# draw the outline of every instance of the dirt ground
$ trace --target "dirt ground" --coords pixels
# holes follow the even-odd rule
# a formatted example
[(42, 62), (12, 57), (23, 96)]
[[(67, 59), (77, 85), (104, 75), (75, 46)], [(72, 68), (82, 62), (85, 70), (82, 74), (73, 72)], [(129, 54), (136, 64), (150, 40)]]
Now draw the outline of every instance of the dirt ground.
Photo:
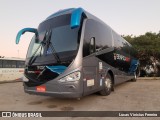
[[(0, 111), (160, 111), (160, 80), (156, 79), (154, 79), (150, 80), (149, 78), (143, 79), (145, 78), (137, 80), (137, 82), (126, 82), (115, 87), (115, 91), (113, 92), (108, 96), (101, 96), (97, 94), (93, 94), (82, 98), (81, 100), (73, 99), (62, 99), (45, 96), (30, 95), (25, 93), (24, 94), (22, 82), (8, 83), (6, 83), (0, 84)], [(116, 119), (121, 120), (129, 120), (127, 119), (137, 120), (140, 118), (136, 117), (117, 117), (107, 118), (109, 117), (102, 118), (102, 117), (99, 119), (108, 119), (112, 120)], [(83, 119), (85, 118), (80, 117), (60, 117), (52, 119), (60, 119), (64, 120), (73, 119), (78, 120)], [(148, 119), (152, 120), (156, 119), (160, 119), (155, 117), (154, 118), (148, 117), (141, 117), (140, 119), (144, 120)], [(93, 118), (89, 117), (84, 119), (87, 120), (96, 119), (98, 118)], [(25, 119), (29, 119), (27, 118), (22, 118)], [(49, 118), (45, 118), (46, 119), (51, 119)], [(44, 118), (40, 118), (43, 120)], [(13, 118), (16, 119), (18, 118)]]

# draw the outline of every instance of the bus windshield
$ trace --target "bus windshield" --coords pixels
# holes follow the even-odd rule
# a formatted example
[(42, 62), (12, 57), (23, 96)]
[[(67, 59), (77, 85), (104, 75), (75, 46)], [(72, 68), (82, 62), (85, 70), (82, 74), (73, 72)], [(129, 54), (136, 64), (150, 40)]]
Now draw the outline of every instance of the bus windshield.
[[(37, 62), (54, 61), (55, 64), (55, 62), (58, 61), (56, 57), (57, 56), (60, 61), (73, 61), (77, 53), (78, 49), (78, 44), (79, 46), (78, 39), (79, 27), (72, 29), (71, 30), (70, 23), (70, 15), (64, 15), (62, 16), (50, 19), (41, 23), (38, 29), (38, 37), (34, 36), (31, 41), (28, 51), (27, 55), (27, 59), (31, 59), (35, 57), (36, 59), (36, 60), (32, 62)], [(42, 61), (39, 61), (40, 60)]]

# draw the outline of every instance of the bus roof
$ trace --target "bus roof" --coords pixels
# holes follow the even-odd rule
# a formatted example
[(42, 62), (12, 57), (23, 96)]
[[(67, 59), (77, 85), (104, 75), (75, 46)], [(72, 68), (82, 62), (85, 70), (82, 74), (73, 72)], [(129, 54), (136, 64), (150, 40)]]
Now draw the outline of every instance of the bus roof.
[(0, 60), (16, 60), (21, 61), (25, 61), (25, 59), (23, 58), (9, 57), (2, 57), (4, 58), (0, 58)]
[(98, 21), (102, 23), (103, 24), (107, 25), (108, 27), (108, 25), (101, 20), (95, 16), (91, 14), (82, 8), (70, 8), (66, 9), (60, 10), (52, 14), (43, 21), (43, 22), (56, 17), (67, 14), (71, 14), (71, 28), (73, 23), (73, 25), (74, 25), (79, 23), (80, 25), (80, 21), (82, 13), (89, 19), (93, 19)]

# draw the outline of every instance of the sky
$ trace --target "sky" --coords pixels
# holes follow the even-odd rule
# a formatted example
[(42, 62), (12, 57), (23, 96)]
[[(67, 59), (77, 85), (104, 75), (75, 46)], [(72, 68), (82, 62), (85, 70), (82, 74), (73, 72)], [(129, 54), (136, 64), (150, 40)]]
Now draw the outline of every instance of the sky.
[(39, 24), (46, 18), (50, 15), (59, 10), (67, 8), (74, 8), (81, 7), (92, 14), (99, 18), (107, 24), (118, 33), (121, 35), (133, 35), (137, 36), (145, 33), (150, 31), (158, 33), (160, 30), (160, 0), (0, 0), (0, 56), (11, 57), (16, 57), (25, 58), (29, 44), (33, 35), (33, 34), (29, 33), (25, 33), (21, 38), (21, 42), (17, 45), (15, 43), (15, 39), (18, 32), (20, 29), (28, 27), (37, 28)]

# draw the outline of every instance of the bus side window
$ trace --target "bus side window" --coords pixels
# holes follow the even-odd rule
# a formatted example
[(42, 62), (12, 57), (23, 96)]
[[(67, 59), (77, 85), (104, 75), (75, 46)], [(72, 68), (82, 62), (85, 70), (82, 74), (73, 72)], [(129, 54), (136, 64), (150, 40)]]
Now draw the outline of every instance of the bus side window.
[(16, 68), (16, 61), (14, 60), (12, 61), (11, 62), (11, 68)]
[(2, 60), (0, 60), (0, 68), (2, 68)]
[(90, 54), (94, 53), (95, 51), (95, 37), (92, 37), (90, 40), (90, 44), (89, 48)]
[(3, 63), (3, 68), (11, 68), (11, 65), (9, 60), (4, 60)]
[(25, 65), (24, 61), (17, 61), (17, 68), (24, 68), (24, 63)]

